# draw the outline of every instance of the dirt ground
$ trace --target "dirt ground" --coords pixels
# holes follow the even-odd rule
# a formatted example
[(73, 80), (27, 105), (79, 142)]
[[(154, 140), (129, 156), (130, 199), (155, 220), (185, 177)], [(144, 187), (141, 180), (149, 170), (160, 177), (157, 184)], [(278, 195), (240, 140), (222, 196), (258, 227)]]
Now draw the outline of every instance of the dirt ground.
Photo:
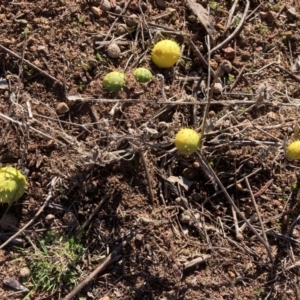
[[(0, 299), (71, 299), (66, 296), (88, 278), (74, 298), (79, 300), (146, 299), (172, 300), (179, 299), (299, 299), (300, 226), (299, 161), (288, 161), (285, 154), (285, 145), (299, 138), (300, 74), (300, 1), (198, 1), (209, 15), (204, 15), (194, 0), (106, 1), (37, 0), (21, 1), (1, 0), (0, 7), (0, 126), (1, 133), (0, 164), (17, 166), (27, 176), (28, 190), (18, 202), (0, 206)], [(160, 69), (151, 62), (151, 50), (155, 42), (165, 38), (175, 40), (182, 49), (181, 58), (172, 69)], [(174, 137), (181, 127), (191, 127), (202, 133), (202, 149), (190, 156), (180, 155), (174, 147)], [(126, 73), (126, 85), (120, 92), (110, 93), (103, 89), (102, 78), (113, 69)], [(134, 68), (147, 67), (154, 75), (149, 83), (138, 83), (133, 76)], [(112, 42), (119, 46), (121, 54), (118, 58), (108, 57), (107, 48)], [(212, 83), (221, 85), (221, 90), (210, 93)], [(103, 266), (95, 276), (88, 277), (99, 266)]]

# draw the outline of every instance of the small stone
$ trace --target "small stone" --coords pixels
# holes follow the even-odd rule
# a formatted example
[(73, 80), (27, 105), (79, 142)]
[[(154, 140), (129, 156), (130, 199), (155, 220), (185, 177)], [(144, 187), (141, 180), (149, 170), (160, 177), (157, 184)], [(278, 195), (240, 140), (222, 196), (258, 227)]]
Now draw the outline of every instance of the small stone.
[(266, 21), (271, 24), (275, 22), (276, 14), (276, 13), (272, 11), (268, 11), (265, 17)]
[(225, 26), (223, 24), (219, 23), (217, 23), (215, 27), (216, 27), (217, 31), (218, 30), (224, 31), (225, 30)]
[(22, 279), (26, 279), (28, 276), (29, 278), (29, 276), (31, 272), (29, 268), (28, 267), (24, 267), (22, 268), (21, 269), (19, 275)]
[(189, 180), (194, 180), (198, 174), (198, 172), (195, 168), (187, 167), (189, 168), (185, 168), (183, 171), (183, 177), (184, 177)]
[(237, 183), (236, 186), (237, 190), (242, 191), (243, 189), (243, 188), (241, 183)]
[(77, 227), (79, 224), (77, 219), (74, 213), (72, 212), (67, 212), (63, 217), (63, 223), (68, 226), (72, 226)]
[(253, 169), (255, 167), (255, 163), (251, 160), (249, 160), (246, 162), (246, 166), (251, 169)]
[(0, 227), (5, 230), (11, 230), (16, 228), (17, 224), (17, 219), (14, 215), (10, 214), (6, 214), (1, 218), (0, 223)]
[(194, 15), (189, 15), (187, 19), (188, 19), (188, 21), (192, 23), (196, 23), (197, 19), (198, 18)]
[(282, 203), (278, 200), (273, 200), (272, 203), (273, 206), (276, 207), (280, 207)]
[(216, 70), (218, 67), (218, 63), (213, 59), (210, 60), (210, 65), (213, 70)]
[(67, 113), (69, 110), (69, 109), (68, 105), (64, 102), (59, 102), (61, 103), (58, 103), (56, 107), (56, 111), (59, 115)]
[(126, 19), (126, 23), (129, 27), (133, 27), (137, 26), (138, 22), (137, 23), (138, 17), (136, 14), (132, 14)]
[(144, 239), (144, 235), (142, 234), (136, 234), (135, 239), (139, 241), (142, 241)]
[(235, 54), (235, 50), (231, 47), (226, 47), (228, 48), (223, 49), (224, 55), (226, 59), (230, 59), (234, 58)]
[(221, 83), (218, 82), (214, 84), (213, 89), (213, 93), (217, 95), (220, 95), (222, 92), (223, 88)]
[(296, 33), (291, 36), (291, 40), (296, 41), (294, 42), (299, 42), (300, 40), (300, 34)]
[(192, 167), (196, 169), (199, 169), (201, 166), (199, 161), (195, 161), (192, 163)]
[(232, 70), (232, 65), (230, 61), (226, 60), (225, 59), (222, 63), (222, 67), (227, 74), (229, 74)]
[(157, 3), (158, 8), (163, 9), (165, 9), (166, 5), (166, 4), (165, 0), (156, 0), (156, 5)]
[(124, 24), (118, 24), (116, 27), (116, 32), (118, 35), (122, 35), (128, 32), (127, 26)]
[(55, 218), (56, 217), (52, 214), (49, 214), (45, 217), (46, 223), (51, 223)]
[(109, 57), (114, 58), (119, 58), (121, 54), (121, 51), (119, 47), (116, 43), (112, 43), (108, 46), (107, 51), (107, 53)]
[(111, 9), (111, 5), (110, 1), (106, 0), (102, 0), (100, 6), (100, 8), (104, 11), (110, 11)]
[(98, 7), (92, 6), (91, 9), (95, 16), (100, 17), (101, 15), (101, 11)]
[(188, 224), (191, 220), (190, 214), (186, 211), (187, 212), (183, 212), (180, 216), (179, 218), (181, 223), (186, 224)]
[(287, 9), (287, 17), (288, 21), (292, 22), (293, 21), (297, 18), (297, 16), (296, 9), (293, 7), (289, 7), (291, 8)]
[(216, 115), (215, 111), (211, 110), (212, 111), (209, 111), (208, 115), (210, 119), (217, 117), (216, 116)]
[(117, 5), (114, 9), (114, 12), (117, 14), (121, 14), (122, 10), (122, 8), (121, 7)]

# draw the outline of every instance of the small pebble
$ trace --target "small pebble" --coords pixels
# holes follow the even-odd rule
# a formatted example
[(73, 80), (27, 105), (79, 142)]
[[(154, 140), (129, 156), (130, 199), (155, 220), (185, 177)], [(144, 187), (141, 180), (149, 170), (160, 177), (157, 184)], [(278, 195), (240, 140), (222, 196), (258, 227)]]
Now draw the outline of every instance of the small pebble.
[(132, 14), (127, 18), (126, 19), (126, 23), (129, 27), (133, 27), (137, 26), (138, 22), (137, 23), (138, 17), (136, 14)]
[(218, 67), (218, 63), (213, 59), (210, 60), (210, 65), (213, 70), (216, 70)]
[(223, 88), (221, 83), (218, 82), (214, 84), (213, 89), (213, 93), (217, 95), (220, 95), (222, 92)]
[(188, 19), (188, 21), (192, 23), (196, 23), (197, 19), (198, 18), (194, 15), (189, 15), (187, 19)]
[(121, 54), (121, 51), (119, 47), (116, 43), (112, 43), (108, 46), (107, 51), (107, 53), (109, 57), (114, 58), (119, 58)]
[(294, 7), (290, 7), (287, 11), (287, 17), (288, 21), (292, 22), (293, 21), (297, 18), (297, 13), (295, 8)]
[(106, 0), (102, 0), (100, 6), (100, 8), (104, 11), (110, 11), (111, 9), (111, 5), (110, 1)]
[(128, 32), (127, 26), (124, 24), (118, 24), (116, 27), (116, 34), (121, 35), (122, 35)]
[(64, 102), (59, 102), (61, 103), (58, 103), (56, 107), (56, 111), (59, 115), (67, 113), (69, 110), (69, 109), (68, 105)]
[(166, 4), (165, 0), (156, 0), (156, 5), (157, 3), (158, 8), (163, 9), (165, 9), (166, 5)]
[(100, 8), (93, 6), (92, 5), (91, 9), (95, 16), (100, 17), (101, 16), (101, 12)]
[(185, 168), (183, 171), (183, 175), (182, 173), (183, 177), (184, 177), (189, 180), (194, 180), (198, 174), (198, 172), (195, 168), (187, 167), (189, 168)]
[(114, 12), (117, 14), (121, 14), (122, 10), (122, 8), (121, 7), (117, 5), (114, 9)]
[(210, 111), (209, 111), (208, 115), (210, 119), (215, 118), (216, 117), (216, 113), (212, 110)]
[(29, 276), (31, 272), (29, 268), (28, 267), (24, 267), (20, 269), (20, 271), (19, 275), (22, 279), (26, 279), (28, 276), (29, 278)]
[(63, 223), (68, 226), (75, 226), (75, 227), (79, 225), (78, 221), (74, 213), (70, 212), (67, 212), (63, 217)]
[(201, 167), (200, 162), (196, 161), (195, 160), (192, 164), (192, 167), (196, 169), (199, 169)]
[(186, 212), (183, 212), (180, 216), (179, 218), (181, 223), (185, 224), (189, 223), (191, 219), (190, 215)]
[(223, 49), (224, 55), (226, 59), (230, 59), (234, 58), (235, 54), (235, 50), (231, 47), (226, 47), (228, 48)]

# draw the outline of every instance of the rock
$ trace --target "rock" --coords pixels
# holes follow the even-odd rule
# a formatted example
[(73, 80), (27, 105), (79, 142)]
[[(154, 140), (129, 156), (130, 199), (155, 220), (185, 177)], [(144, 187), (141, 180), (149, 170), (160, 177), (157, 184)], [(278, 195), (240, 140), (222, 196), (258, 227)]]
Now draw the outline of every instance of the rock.
[(157, 3), (158, 8), (163, 9), (165, 9), (166, 5), (166, 4), (165, 0), (156, 0), (156, 5)]
[(291, 36), (291, 40), (296, 41), (294, 42), (299, 42), (300, 40), (300, 34), (296, 33)]
[(5, 230), (10, 230), (15, 229), (15, 228), (17, 225), (17, 219), (14, 215), (10, 214), (6, 214), (1, 218), (0, 223), (0, 227)]
[(104, 11), (110, 11), (111, 9), (111, 5), (110, 1), (106, 0), (102, 0), (100, 6), (100, 8)]
[(235, 50), (231, 47), (226, 47), (228, 48), (223, 49), (224, 55), (226, 59), (230, 59), (234, 58), (235, 54)]
[(183, 175), (182, 173), (183, 177), (184, 177), (189, 180), (194, 180), (198, 174), (198, 173), (197, 169), (191, 167), (187, 167), (189, 168), (185, 168), (183, 171)]
[(221, 94), (223, 89), (222, 84), (217, 82), (217, 83), (214, 84), (213, 88), (213, 92), (214, 94), (219, 95)]
[(226, 60), (225, 59), (222, 63), (222, 67), (227, 74), (229, 74), (232, 70), (232, 65), (230, 61)]
[(121, 7), (117, 5), (114, 9), (114, 12), (117, 14), (121, 14), (122, 10), (122, 8)]
[(56, 217), (52, 214), (48, 214), (45, 218), (46, 223), (50, 224), (51, 223), (52, 223), (55, 218)]
[(196, 23), (197, 19), (198, 18), (194, 15), (189, 15), (187, 18), (189, 22), (194, 23)]
[(210, 65), (213, 70), (216, 70), (218, 67), (218, 63), (213, 59), (210, 60)]
[(137, 26), (138, 22), (137, 23), (138, 17), (136, 14), (132, 14), (126, 19), (126, 23), (129, 27), (133, 27)]
[(272, 11), (268, 11), (265, 18), (267, 22), (271, 24), (275, 22), (276, 14), (276, 13)]
[(72, 226), (76, 227), (80, 224), (79, 223), (74, 213), (72, 212), (67, 212), (63, 217), (63, 223), (68, 226)]
[(69, 110), (69, 109), (68, 105), (64, 102), (59, 102), (61, 103), (58, 103), (56, 107), (56, 111), (59, 115), (67, 113)]
[(287, 17), (288, 21), (292, 22), (293, 21), (297, 18), (297, 13), (295, 8), (293, 7), (289, 7), (291, 8), (287, 9)]
[(191, 220), (190, 214), (186, 211), (182, 213), (179, 218), (181, 223), (186, 224), (188, 224)]
[(100, 17), (102, 12), (101, 11), (98, 7), (92, 6), (91, 9), (95, 16)]
[(112, 43), (108, 46), (107, 51), (107, 53), (109, 57), (114, 58), (119, 58), (121, 54), (121, 51), (119, 47), (116, 43)]
[(21, 268), (21, 269), (19, 274), (22, 279), (26, 279), (28, 276), (29, 278), (29, 276), (31, 272), (29, 268), (28, 267), (25, 267)]
[(118, 24), (116, 27), (116, 34), (121, 35), (122, 35), (128, 32), (127, 26), (124, 24)]

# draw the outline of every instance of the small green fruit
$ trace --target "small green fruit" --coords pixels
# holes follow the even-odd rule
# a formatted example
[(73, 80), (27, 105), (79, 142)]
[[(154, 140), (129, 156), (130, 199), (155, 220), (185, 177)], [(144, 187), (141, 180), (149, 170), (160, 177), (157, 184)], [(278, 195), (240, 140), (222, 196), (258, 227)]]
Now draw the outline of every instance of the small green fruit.
[(126, 81), (125, 74), (117, 71), (112, 71), (114, 72), (111, 72), (106, 75), (105, 76), (103, 80), (103, 88), (110, 92), (116, 92), (121, 90), (125, 85)]
[(134, 75), (135, 77), (138, 82), (140, 82), (144, 83), (150, 81), (153, 75), (152, 74), (148, 69), (141, 67), (136, 69), (135, 68)]
[(200, 144), (200, 135), (194, 130), (189, 128), (185, 128), (180, 130), (177, 134), (175, 138), (175, 145), (179, 153), (186, 155), (190, 155), (197, 151), (198, 148)]
[(25, 191), (27, 187), (27, 183), (26, 178), (19, 170), (13, 167), (6, 167), (0, 168), (0, 203), (11, 203), (16, 201), (20, 198), (21, 198)]
[(296, 160), (300, 159), (300, 139), (289, 144), (287, 148), (286, 149), (286, 154), (287, 158), (292, 160)]

